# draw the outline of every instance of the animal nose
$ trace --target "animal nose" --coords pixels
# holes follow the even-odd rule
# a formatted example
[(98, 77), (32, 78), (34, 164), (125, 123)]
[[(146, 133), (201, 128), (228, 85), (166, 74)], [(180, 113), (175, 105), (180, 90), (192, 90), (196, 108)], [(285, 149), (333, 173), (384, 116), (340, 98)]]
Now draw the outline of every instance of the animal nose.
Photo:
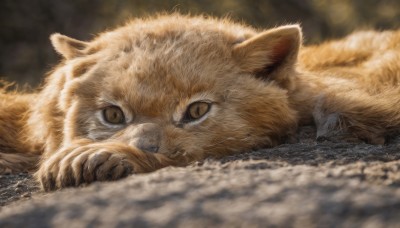
[(158, 152), (160, 146), (161, 138), (161, 129), (157, 124), (149, 123), (143, 123), (145, 124), (141, 124), (137, 125), (131, 135), (132, 139), (130, 144), (143, 151), (148, 152), (154, 153)]

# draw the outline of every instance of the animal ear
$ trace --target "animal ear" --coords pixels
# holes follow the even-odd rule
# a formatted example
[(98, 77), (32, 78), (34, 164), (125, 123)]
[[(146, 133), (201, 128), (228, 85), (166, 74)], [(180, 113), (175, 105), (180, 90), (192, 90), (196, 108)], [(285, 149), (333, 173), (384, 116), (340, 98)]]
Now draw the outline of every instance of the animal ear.
[(68, 37), (69, 36), (62, 35), (58, 33), (57, 33), (50, 35), (50, 39), (55, 50), (60, 54), (66, 59), (71, 59), (84, 55), (83, 50), (88, 47), (88, 43)]
[(276, 73), (274, 77), (278, 77), (283, 70), (293, 68), (293, 67), (296, 62), (299, 49), (302, 41), (301, 28), (297, 25), (290, 25), (284, 26), (262, 32), (234, 46), (233, 51), (233, 56), (243, 71), (255, 74), (260, 77), (270, 77), (272, 73)]

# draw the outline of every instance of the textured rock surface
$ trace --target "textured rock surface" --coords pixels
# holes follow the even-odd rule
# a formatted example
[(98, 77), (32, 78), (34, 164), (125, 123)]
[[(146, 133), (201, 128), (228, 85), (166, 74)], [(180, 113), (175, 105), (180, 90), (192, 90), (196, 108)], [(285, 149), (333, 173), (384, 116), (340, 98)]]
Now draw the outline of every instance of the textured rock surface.
[[(304, 227), (338, 226), (395, 227), (400, 223), (400, 143), (398, 139), (385, 146), (375, 146), (364, 144), (323, 142), (319, 144), (309, 139), (313, 136), (305, 131), (300, 143), (283, 145), (270, 149), (266, 149), (219, 160), (211, 160), (183, 168), (166, 168), (153, 173), (132, 176), (120, 181), (111, 183), (96, 183), (84, 188), (68, 189), (48, 194), (37, 192), (31, 198), (11, 203), (10, 197), (2, 197), (5, 187), (1, 181), (0, 197), (4, 206), (0, 210), (0, 227), (44, 227), (48, 226), (65, 227), (105, 227), (144, 226), (199, 227), (215, 225), (226, 227), (239, 226), (247, 226), (264, 227), (268, 225)], [(27, 176), (19, 185), (26, 184), (29, 191), (36, 191)], [(22, 194), (16, 193), (16, 198)]]
[(24, 173), (13, 175), (0, 175), (0, 206), (3, 206), (17, 200), (25, 199), (29, 199), (34, 192), (38, 191), (37, 185), (30, 174)]

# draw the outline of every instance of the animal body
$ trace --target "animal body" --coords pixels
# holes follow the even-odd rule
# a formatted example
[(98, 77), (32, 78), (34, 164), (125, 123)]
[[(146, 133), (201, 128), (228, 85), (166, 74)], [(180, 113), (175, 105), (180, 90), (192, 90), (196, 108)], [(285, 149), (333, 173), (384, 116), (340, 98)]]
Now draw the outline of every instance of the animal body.
[(316, 123), (318, 140), (349, 136), (375, 144), (383, 144), (388, 137), (397, 133), (400, 128), (400, 31), (377, 32), (373, 31), (355, 33), (341, 40), (327, 42), (317, 46), (302, 47), (302, 35), (299, 25), (288, 25), (261, 31), (226, 19), (217, 19), (201, 16), (195, 17), (173, 14), (133, 20), (125, 25), (103, 33), (86, 43), (60, 34), (53, 34), (50, 39), (56, 51), (63, 57), (63, 61), (49, 73), (42, 88), (35, 93), (28, 94), (2, 91), (0, 97), (0, 168), (3, 172), (33, 170), (43, 189), (50, 190), (93, 182), (118, 179), (133, 173), (150, 172), (169, 165), (181, 166), (209, 157), (219, 157), (248, 151), (259, 148), (276, 146), (295, 134), (299, 125)]

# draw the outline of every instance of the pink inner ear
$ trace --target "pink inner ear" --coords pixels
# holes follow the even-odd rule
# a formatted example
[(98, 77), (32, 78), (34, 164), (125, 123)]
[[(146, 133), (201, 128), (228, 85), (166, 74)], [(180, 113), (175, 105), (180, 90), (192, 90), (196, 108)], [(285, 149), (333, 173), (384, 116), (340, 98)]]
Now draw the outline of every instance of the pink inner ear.
[(272, 54), (271, 59), (273, 63), (272, 65), (280, 64), (280, 63), (284, 61), (287, 56), (289, 55), (290, 51), (292, 48), (292, 44), (290, 39), (286, 38), (281, 38), (274, 46), (272, 49)]

